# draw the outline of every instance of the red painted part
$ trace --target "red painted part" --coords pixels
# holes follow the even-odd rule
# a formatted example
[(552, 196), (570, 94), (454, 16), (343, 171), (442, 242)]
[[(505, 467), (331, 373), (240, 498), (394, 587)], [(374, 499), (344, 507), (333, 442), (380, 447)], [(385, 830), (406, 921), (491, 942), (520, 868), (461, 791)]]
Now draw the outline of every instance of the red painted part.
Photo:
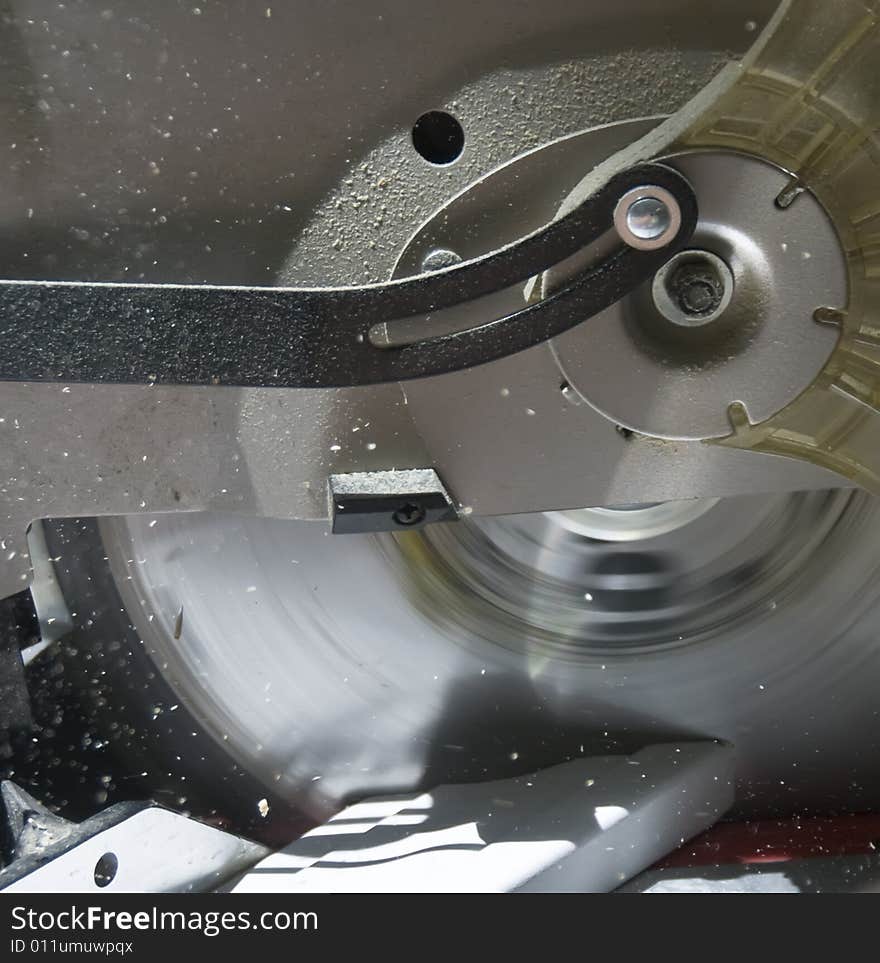
[(684, 845), (657, 864), (655, 868), (687, 867), (720, 864), (724, 865), (781, 862), (797, 859), (864, 854), (880, 851), (880, 814), (860, 814), (840, 817), (814, 817), (799, 819), (720, 823)]

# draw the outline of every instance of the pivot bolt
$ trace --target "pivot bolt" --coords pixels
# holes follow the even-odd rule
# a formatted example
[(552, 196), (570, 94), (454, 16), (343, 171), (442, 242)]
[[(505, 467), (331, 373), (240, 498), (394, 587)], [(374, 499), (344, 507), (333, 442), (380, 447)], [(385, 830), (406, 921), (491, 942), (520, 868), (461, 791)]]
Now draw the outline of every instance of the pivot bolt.
[(626, 211), (626, 225), (632, 235), (641, 240), (654, 240), (662, 236), (669, 228), (671, 215), (668, 207), (660, 200), (654, 197), (643, 197), (632, 203)]
[(649, 185), (632, 189), (623, 195), (616, 206), (614, 216), (614, 225), (621, 239), (628, 245), (639, 250), (657, 250), (670, 244), (678, 234), (681, 226), (681, 210), (676, 200), (670, 192), (662, 188)]

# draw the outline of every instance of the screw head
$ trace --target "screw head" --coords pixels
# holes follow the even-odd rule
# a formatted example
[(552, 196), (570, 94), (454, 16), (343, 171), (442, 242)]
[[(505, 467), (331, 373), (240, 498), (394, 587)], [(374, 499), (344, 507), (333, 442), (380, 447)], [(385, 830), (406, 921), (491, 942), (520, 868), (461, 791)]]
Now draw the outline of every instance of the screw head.
[(626, 214), (626, 223), (631, 235), (641, 240), (655, 240), (663, 235), (669, 228), (671, 221), (671, 214), (667, 205), (660, 199), (648, 196), (640, 198), (629, 205)]
[(419, 524), (425, 520), (426, 516), (426, 511), (424, 507), (414, 502), (407, 502), (395, 511), (392, 516), (393, 521), (398, 525), (404, 527), (411, 527)]
[(646, 185), (630, 189), (619, 200), (614, 211), (614, 225), (620, 238), (628, 245), (639, 250), (657, 250), (670, 244), (680, 232), (682, 214), (678, 202), (671, 192), (658, 186)]

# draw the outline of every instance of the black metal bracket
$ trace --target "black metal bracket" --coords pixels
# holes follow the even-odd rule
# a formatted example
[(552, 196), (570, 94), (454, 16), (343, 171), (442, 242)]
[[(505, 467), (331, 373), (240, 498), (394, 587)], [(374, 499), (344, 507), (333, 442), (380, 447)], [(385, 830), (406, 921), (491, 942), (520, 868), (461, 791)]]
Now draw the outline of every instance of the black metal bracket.
[(434, 469), (416, 469), (412, 470), (390, 470), (330, 475), (330, 510), (333, 534), (357, 534), (396, 531), (416, 530), (432, 523), (458, 520), (458, 513), (448, 492)]
[[(301, 387), (341, 387), (400, 381), (464, 369), (499, 359), (553, 338), (608, 307), (654, 274), (668, 259), (687, 245), (697, 222), (697, 203), (692, 189), (681, 173), (661, 164), (643, 164), (617, 174), (573, 211), (538, 231), (494, 253), (427, 275), (370, 286), (322, 289), (0, 280), (0, 381), (26, 381)], [(671, 193), (681, 209), (681, 228), (673, 241), (661, 250), (643, 251), (622, 245), (550, 296), (503, 317), (488, 319), (469, 329), (392, 346), (378, 337), (390, 322), (419, 318), (511, 288), (565, 260), (612, 230), (615, 205), (628, 190), (653, 184)]]

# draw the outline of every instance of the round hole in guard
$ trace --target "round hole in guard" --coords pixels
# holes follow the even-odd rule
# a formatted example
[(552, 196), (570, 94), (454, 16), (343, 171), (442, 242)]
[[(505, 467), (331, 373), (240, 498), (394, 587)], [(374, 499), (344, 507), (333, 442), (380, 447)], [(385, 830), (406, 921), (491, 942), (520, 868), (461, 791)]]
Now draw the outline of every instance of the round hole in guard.
[(463, 128), (455, 117), (444, 111), (429, 111), (418, 119), (412, 129), (412, 142), (417, 152), (430, 163), (437, 165), (445, 165), (453, 162), (462, 154), (465, 138)]

